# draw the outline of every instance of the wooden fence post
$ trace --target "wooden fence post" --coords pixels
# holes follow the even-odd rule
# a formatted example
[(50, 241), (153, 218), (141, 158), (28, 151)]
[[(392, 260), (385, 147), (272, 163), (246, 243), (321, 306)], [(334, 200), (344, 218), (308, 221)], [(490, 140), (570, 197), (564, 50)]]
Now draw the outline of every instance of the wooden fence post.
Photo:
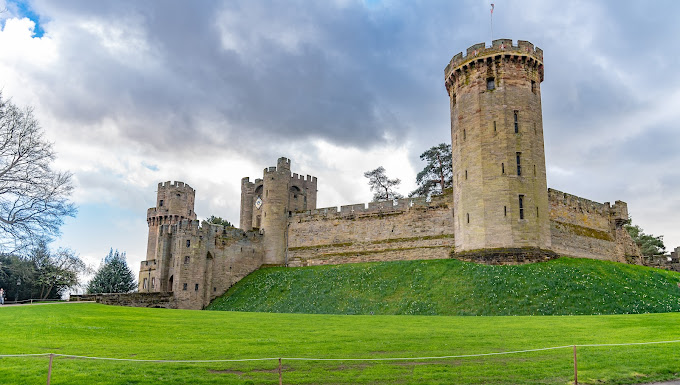
[(278, 370), (279, 376), (279, 385), (282, 385), (282, 360), (280, 357), (279, 360)]
[(47, 381), (47, 385), (50, 385), (52, 368), (53, 362), (54, 354), (50, 354), (48, 370)]
[(574, 384), (577, 385), (578, 385), (577, 365), (577, 354), (576, 345), (574, 345), (573, 348), (574, 366)]

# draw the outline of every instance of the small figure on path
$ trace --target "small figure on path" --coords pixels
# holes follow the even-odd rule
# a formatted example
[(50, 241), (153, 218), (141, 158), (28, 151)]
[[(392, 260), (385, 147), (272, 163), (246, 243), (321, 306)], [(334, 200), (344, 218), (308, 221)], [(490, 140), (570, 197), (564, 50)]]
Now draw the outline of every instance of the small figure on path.
[(4, 305), (4, 300), (5, 292), (3, 288), (0, 288), (0, 305)]

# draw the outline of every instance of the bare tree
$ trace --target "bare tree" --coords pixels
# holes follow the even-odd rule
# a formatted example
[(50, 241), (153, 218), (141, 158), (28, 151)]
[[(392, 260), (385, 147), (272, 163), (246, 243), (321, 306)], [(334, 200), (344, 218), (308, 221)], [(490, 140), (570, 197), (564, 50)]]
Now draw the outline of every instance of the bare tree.
[(369, 184), (370, 188), (374, 193), (373, 201), (388, 200), (403, 198), (404, 197), (393, 189), (401, 183), (400, 179), (389, 179), (385, 173), (385, 168), (381, 166), (373, 170), (365, 172), (364, 176), (369, 179)]
[(39, 241), (48, 240), (58, 235), (64, 217), (75, 216), (76, 208), (68, 199), (73, 189), (71, 173), (52, 171), (51, 165), (55, 158), (52, 144), (45, 140), (42, 129), (34, 116), (31, 108), (21, 109), (9, 101), (3, 99), (0, 92), (0, 251), (11, 252), (27, 247), (37, 245)]

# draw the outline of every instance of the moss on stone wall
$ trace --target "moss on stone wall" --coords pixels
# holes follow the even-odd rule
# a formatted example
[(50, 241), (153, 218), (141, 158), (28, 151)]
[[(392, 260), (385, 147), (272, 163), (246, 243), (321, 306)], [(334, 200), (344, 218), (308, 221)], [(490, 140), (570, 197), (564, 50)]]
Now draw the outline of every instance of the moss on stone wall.
[(443, 239), (455, 238), (453, 234), (440, 234), (442, 235), (426, 236), (416, 237), (394, 238), (382, 240), (373, 241), (370, 243), (375, 244), (395, 243), (399, 242), (418, 241), (424, 240)]
[(311, 250), (322, 248), (344, 247), (352, 246), (355, 243), (349, 242), (345, 243), (338, 243), (322, 245), (305, 246), (295, 247), (291, 247), (287, 249), (290, 251)]
[(553, 219), (552, 223), (559, 228), (568, 232), (574, 235), (592, 238), (601, 240), (610, 241), (614, 241), (614, 239), (610, 233), (608, 232), (586, 227), (554, 220)]
[(311, 259), (322, 259), (339, 256), (358, 256), (391, 252), (397, 252), (410, 250), (425, 249), (448, 248), (452, 246), (444, 245), (438, 245), (436, 246), (423, 246), (403, 248), (394, 248), (374, 250), (355, 251), (332, 253), (322, 254), (317, 257), (313, 258), (305, 258), (306, 260)]
[[(406, 242), (415, 241), (419, 241), (439, 239), (453, 239), (455, 235), (451, 234), (443, 234), (439, 235), (426, 236), (414, 237), (394, 238), (372, 241), (368, 244), (377, 244), (375, 245), (384, 244)], [(346, 243), (339, 243), (320, 245), (293, 247), (291, 247), (287, 250), (291, 251), (295, 251), (310, 250), (327, 248), (344, 247), (348, 247), (353, 245), (356, 243), (348, 242)]]

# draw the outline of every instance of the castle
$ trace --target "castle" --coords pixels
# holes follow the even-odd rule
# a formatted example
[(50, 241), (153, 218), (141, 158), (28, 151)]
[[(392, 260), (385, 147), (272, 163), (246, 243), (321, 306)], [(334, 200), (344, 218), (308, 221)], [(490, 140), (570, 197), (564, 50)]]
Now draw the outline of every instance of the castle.
[(454, 179), (452, 191), (428, 200), (423, 197), (316, 209), (317, 178), (292, 174), (290, 159), (279, 158), (276, 166), (264, 169), (262, 180), (241, 179), (240, 229), (198, 222), (194, 209), (195, 190), (181, 182), (159, 183), (156, 206), (146, 212), (149, 231), (146, 261), (142, 261), (139, 276), (139, 293), (171, 293), (172, 307), (201, 309), (239, 280), (262, 266), (303, 266), (375, 261), (449, 258), (454, 250), (456, 258), (487, 263), (521, 263), (545, 260), (560, 255), (626, 262), (626, 257), (639, 256), (639, 250), (623, 227), (628, 215), (626, 202), (599, 203), (547, 188), (540, 90), (544, 75), (542, 50), (523, 40), (513, 47), (511, 40), (498, 39), (489, 47), (479, 43), (454, 56), (445, 69), (445, 84), (450, 100)]

